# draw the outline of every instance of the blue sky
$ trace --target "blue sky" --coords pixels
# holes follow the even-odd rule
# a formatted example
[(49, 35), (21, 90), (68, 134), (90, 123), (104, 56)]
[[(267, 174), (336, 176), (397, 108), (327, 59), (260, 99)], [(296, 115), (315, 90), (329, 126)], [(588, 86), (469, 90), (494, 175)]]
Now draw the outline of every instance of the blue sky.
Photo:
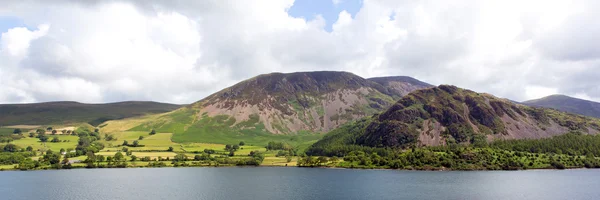
[(0, 16), (0, 33), (6, 32), (9, 29), (14, 27), (23, 26), (23, 22), (19, 18), (8, 16)]
[(296, 0), (293, 5), (289, 10), (289, 15), (296, 17), (302, 17), (308, 20), (314, 19), (317, 15), (321, 15), (326, 21), (326, 25), (325, 29), (331, 32), (332, 24), (336, 22), (339, 14), (341, 11), (345, 10), (353, 16), (359, 11), (362, 5), (362, 0), (341, 0), (336, 4), (331, 0)]

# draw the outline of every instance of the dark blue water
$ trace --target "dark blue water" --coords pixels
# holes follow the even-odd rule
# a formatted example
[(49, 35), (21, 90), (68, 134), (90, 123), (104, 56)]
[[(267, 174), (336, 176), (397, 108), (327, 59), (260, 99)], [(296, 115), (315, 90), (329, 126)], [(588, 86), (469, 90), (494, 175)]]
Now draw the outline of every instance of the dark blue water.
[(522, 171), (448, 172), (327, 169), (293, 168), (260, 168), (167, 168), (91, 169), (38, 171), (8, 171), (0, 172), (0, 199), (14, 200), (51, 199), (87, 199), (91, 200), (106, 199), (145, 199), (149, 200), (160, 199), (284, 199), (288, 200), (323, 199), (537, 199), (600, 199), (600, 170), (566, 170), (562, 171), (546, 170)]

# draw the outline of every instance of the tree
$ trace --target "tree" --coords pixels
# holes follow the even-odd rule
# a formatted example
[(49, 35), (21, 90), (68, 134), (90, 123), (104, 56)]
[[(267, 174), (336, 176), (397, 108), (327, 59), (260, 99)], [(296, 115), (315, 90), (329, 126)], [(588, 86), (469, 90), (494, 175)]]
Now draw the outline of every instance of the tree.
[(100, 162), (104, 162), (105, 158), (103, 155), (97, 155), (96, 158), (97, 163), (98, 161), (98, 166)]
[(66, 134), (67, 131), (65, 130), (60, 131), (63, 133), (61, 134)]
[(290, 156), (286, 156), (286, 160), (288, 163), (292, 161), (292, 157)]
[(194, 158), (195, 161), (200, 161), (202, 158), (202, 156), (200, 155), (195, 155)]
[(33, 151), (33, 147), (29, 146), (26, 148), (26, 151), (30, 151), (29, 152)]
[(131, 161), (134, 162), (137, 160), (137, 156), (133, 155), (129, 156), (131, 157)]
[(323, 156), (319, 156), (321, 157), (318, 157), (317, 161), (319, 165), (322, 165), (327, 164), (328, 160), (328, 158)]
[(95, 128), (94, 132), (97, 133), (99, 133), (99, 129), (97, 128)]
[(176, 155), (173, 160), (177, 162), (181, 161), (185, 161), (187, 160), (187, 156), (185, 154), (181, 153), (180, 153)]
[(38, 135), (41, 134), (45, 134), (45, 131), (42, 129), (37, 129), (36, 132)]
[(59, 152), (61, 153), (61, 154), (65, 152), (65, 149), (63, 148), (61, 148)]
[(156, 132), (153, 128), (149, 134), (150, 135), (155, 135), (156, 133)]
[(110, 141), (114, 140), (114, 136), (112, 135), (107, 134), (106, 136), (105, 134), (105, 139), (106, 141)]
[(17, 152), (19, 148), (17, 145), (9, 143), (10, 144), (6, 144), (3, 149), (4, 152)]
[(143, 140), (144, 138), (144, 136), (139, 136), (138, 140)]
[(172, 152), (174, 150), (173, 147), (169, 147), (167, 151)]
[(47, 130), (48, 131), (52, 131), (54, 129), (51, 127), (47, 127), (46, 131)]
[(135, 147), (139, 146), (139, 144), (138, 140), (134, 140), (133, 143), (133, 145), (131, 146)]
[(216, 151), (212, 149), (204, 149), (204, 153), (210, 154), (214, 154)]
[(47, 142), (48, 141), (48, 137), (44, 134), (38, 136), (40, 141), (43, 142)]
[(128, 146), (128, 141), (126, 140), (125, 139), (122, 145), (123, 146)]
[(13, 130), (13, 134), (21, 134), (22, 132), (22, 130), (18, 128)]
[(118, 162), (118, 161), (122, 161), (124, 158), (123, 154), (121, 152), (117, 152), (116, 154), (115, 152), (114, 159), (114, 160)]
[(244, 141), (240, 141), (239, 146), (244, 146), (245, 144), (245, 142)]
[(237, 145), (233, 145), (232, 148), (235, 152), (236, 151), (240, 148), (240, 146), (236, 144)]
[(229, 152), (228, 156), (233, 157), (235, 154), (233, 150)]
[(34, 136), (35, 138), (35, 133), (31, 132), (29, 133), (29, 137), (33, 138)]
[(51, 142), (55, 143), (60, 142), (60, 139), (56, 136), (52, 138), (54, 139), (51, 140)]
[(53, 164), (58, 164), (60, 161), (60, 155), (56, 153), (54, 153), (50, 151), (49, 151), (43, 156), (43, 160), (48, 161), (50, 164), (55, 165)]
[(230, 150), (232, 147), (232, 145), (228, 144), (225, 146), (225, 150)]
[(52, 132), (52, 135), (55, 135), (57, 132), (57, 130), (52, 130), (51, 134)]
[(330, 161), (335, 165), (339, 160), (339, 158), (335, 156), (329, 159), (329, 161)]

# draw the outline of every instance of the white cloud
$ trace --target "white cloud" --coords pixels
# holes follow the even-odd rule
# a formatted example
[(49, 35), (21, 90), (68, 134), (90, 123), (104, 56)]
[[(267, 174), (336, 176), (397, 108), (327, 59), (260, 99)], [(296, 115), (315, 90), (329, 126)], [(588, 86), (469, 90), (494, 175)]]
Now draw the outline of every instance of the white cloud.
[(31, 102), (55, 100), (72, 100), (88, 102), (101, 102), (127, 100), (152, 100), (182, 103), (190, 103), (241, 80), (263, 73), (315, 70), (346, 70), (365, 77), (388, 75), (409, 75), (434, 84), (452, 84), (517, 100), (524, 100), (554, 93), (559, 93), (600, 100), (600, 54), (593, 41), (600, 39), (598, 4), (593, 1), (450, 1), (442, 3), (438, 1), (402, 1), (364, 0), (360, 10), (353, 16), (346, 11), (340, 12), (331, 32), (325, 31), (325, 19), (319, 16), (312, 20), (291, 17), (287, 12), (293, 4), (293, 0), (277, 1), (162, 1), (154, 0), (75, 1), (65, 0), (43, 1), (15, 1), (4, 1), (0, 15), (15, 16), (33, 28), (17, 27), (2, 33), (0, 40), (0, 102)]

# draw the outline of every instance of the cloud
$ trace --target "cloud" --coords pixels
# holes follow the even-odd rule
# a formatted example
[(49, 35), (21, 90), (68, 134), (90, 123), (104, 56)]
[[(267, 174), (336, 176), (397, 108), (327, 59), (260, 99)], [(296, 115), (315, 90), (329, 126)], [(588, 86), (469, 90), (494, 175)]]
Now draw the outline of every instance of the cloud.
[(516, 100), (524, 100), (556, 92), (600, 101), (600, 61), (598, 49), (593, 41), (600, 38), (598, 4), (593, 1), (454, 1), (441, 3), (437, 1), (403, 1), (365, 0), (357, 13), (352, 15), (345, 11), (340, 12), (330, 31), (326, 30), (326, 20), (319, 16), (311, 20), (292, 17), (287, 12), (294, 4), (294, 0), (276, 1), (170, 1), (144, 0), (78, 1), (64, 0), (42, 1), (8, 1), (0, 10), (0, 15), (16, 17), (29, 27), (13, 27), (0, 36), (0, 103), (66, 100), (89, 102), (106, 102), (128, 100), (150, 100), (180, 103), (191, 103), (237, 82), (263, 73), (317, 70), (340, 70), (349, 71), (365, 77), (395, 75), (409, 75), (434, 84), (451, 84)]

